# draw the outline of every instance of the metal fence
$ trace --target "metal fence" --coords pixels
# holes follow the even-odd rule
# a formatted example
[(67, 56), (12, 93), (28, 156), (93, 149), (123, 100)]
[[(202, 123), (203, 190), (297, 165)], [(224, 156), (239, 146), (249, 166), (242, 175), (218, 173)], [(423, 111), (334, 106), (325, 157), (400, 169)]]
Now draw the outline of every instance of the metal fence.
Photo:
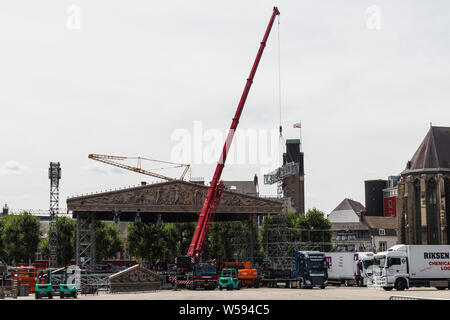
[(391, 300), (448, 300), (450, 299), (433, 298), (418, 297), (408, 296), (392, 296), (388, 299)]

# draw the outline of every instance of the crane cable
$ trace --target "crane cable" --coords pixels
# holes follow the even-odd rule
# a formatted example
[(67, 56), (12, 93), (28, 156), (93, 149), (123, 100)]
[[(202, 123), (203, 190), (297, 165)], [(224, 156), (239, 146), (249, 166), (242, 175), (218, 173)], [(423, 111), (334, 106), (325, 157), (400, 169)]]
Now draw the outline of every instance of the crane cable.
[(280, 29), (280, 19), (282, 18), (278, 14), (277, 33), (278, 40), (277, 42), (278, 46), (277, 51), (278, 49), (278, 96), (279, 118), (279, 156), (280, 166), (284, 165), (283, 164), (284, 143), (284, 139), (282, 131), (282, 100), (281, 77), (281, 52)]

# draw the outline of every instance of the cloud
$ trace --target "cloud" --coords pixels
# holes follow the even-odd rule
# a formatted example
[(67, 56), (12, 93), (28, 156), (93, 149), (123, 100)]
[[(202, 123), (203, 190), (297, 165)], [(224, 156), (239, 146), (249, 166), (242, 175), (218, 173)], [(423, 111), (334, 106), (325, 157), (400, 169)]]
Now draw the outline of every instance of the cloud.
[(125, 170), (120, 168), (114, 167), (109, 167), (106, 165), (96, 164), (92, 164), (84, 167), (84, 170), (95, 173), (104, 174), (123, 174), (127, 171)]
[(108, 171), (102, 166), (96, 164), (92, 164), (84, 167), (85, 170), (90, 172), (104, 174), (108, 173)]
[(28, 167), (23, 165), (16, 161), (12, 160), (8, 161), (1, 166), (0, 171), (0, 175), (19, 175), (26, 174), (30, 173), (31, 169)]

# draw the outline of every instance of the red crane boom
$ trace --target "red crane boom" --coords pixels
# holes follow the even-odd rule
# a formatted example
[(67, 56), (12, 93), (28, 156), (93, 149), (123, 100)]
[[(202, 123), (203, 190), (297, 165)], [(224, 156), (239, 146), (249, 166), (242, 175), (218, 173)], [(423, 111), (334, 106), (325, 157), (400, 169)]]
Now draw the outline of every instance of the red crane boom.
[(223, 148), (221, 156), (218, 163), (209, 188), (205, 198), (203, 206), (199, 216), (195, 231), (187, 254), (199, 261), (203, 247), (208, 235), (209, 228), (215, 212), (220, 201), (221, 196), (224, 189), (224, 185), (220, 179), (232, 140), (236, 129), (251, 86), (259, 63), (272, 27), (276, 16), (280, 14), (277, 7), (273, 7), (273, 12), (261, 43), (255, 60), (240, 100)]

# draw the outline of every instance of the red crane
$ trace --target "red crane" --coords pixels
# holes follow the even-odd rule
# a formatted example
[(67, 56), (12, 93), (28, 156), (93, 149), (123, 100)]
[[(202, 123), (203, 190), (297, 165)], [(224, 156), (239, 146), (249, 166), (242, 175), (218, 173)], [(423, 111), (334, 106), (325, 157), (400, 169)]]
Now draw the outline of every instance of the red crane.
[(234, 117), (226, 139), (224, 147), (209, 188), (205, 198), (203, 206), (199, 216), (195, 231), (187, 254), (194, 258), (198, 263), (205, 242), (207, 238), (210, 225), (214, 217), (215, 212), (220, 201), (221, 196), (224, 189), (224, 185), (220, 179), (225, 163), (229, 149), (239, 122), (240, 117), (256, 72), (259, 63), (272, 27), (276, 16), (280, 14), (277, 7), (273, 7), (273, 12), (261, 43), (255, 60), (240, 100)]

